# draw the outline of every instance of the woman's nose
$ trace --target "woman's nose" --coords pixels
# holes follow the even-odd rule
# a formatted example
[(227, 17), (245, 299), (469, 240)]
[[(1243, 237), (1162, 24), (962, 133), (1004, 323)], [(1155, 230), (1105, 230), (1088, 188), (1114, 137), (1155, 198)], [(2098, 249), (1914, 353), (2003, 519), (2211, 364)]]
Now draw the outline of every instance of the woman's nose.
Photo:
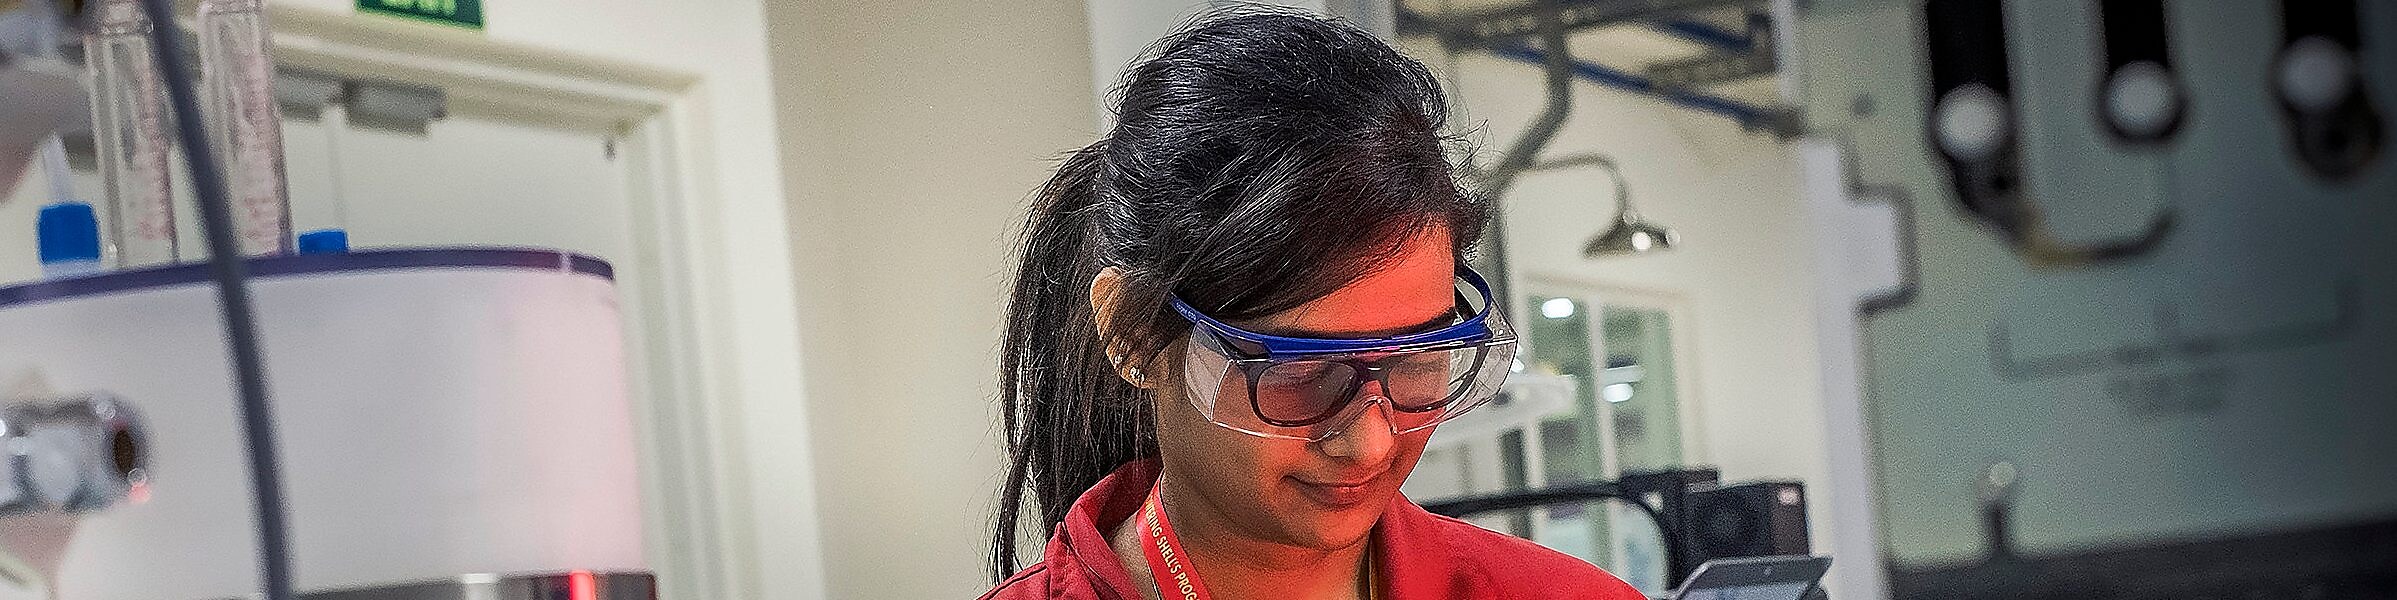
[(1366, 404), (1358, 415), (1339, 433), (1315, 444), (1324, 455), (1357, 460), (1361, 462), (1372, 462), (1384, 459), (1395, 445), (1391, 414), (1392, 407), (1384, 389), (1378, 382), (1372, 382), (1359, 389), (1356, 401)]

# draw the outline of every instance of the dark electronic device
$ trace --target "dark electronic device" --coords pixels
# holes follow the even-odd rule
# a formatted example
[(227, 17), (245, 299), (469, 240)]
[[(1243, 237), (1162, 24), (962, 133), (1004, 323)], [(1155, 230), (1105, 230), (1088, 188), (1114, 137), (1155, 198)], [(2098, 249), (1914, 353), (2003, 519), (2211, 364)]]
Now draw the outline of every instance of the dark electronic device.
[(1761, 482), (1690, 491), (1685, 497), (1678, 515), (1688, 553), (1686, 563), (1696, 564), (1719, 558), (1793, 555), (1812, 552), (1808, 534), (1804, 486), (1797, 482)]
[(1685, 514), (1690, 491), (1717, 487), (1721, 478), (1717, 469), (1701, 467), (1677, 470), (1624, 473), (1618, 483), (1627, 494), (1644, 502), (1654, 501), (1660, 531), (1666, 538), (1666, 581), (1679, 581), (1688, 576), (1703, 560), (1692, 558), (1696, 552), (1695, 545), (1688, 535)]
[(2273, 64), (2270, 81), (2280, 106), (2289, 140), (2302, 164), (2317, 175), (2336, 180), (2353, 176), (2378, 155), (2384, 134), (2382, 120), (2366, 92), (2361, 61), (2362, 38), (2355, 0), (2283, 0), (2279, 5), (2284, 42)]
[(1799, 600), (1815, 589), (1818, 581), (1826, 573), (1831, 561), (1830, 557), (1799, 556), (1768, 556), (1712, 560), (1701, 565), (1671, 596), (1671, 600)]
[(1707, 467), (1681, 470), (1627, 473), (1619, 481), (1583, 483), (1423, 503), (1423, 507), (1432, 513), (1456, 517), (1604, 499), (1623, 501), (1653, 518), (1665, 540), (1667, 581), (1684, 581), (1704, 562), (1729, 558), (1806, 554), (1810, 552), (1803, 485), (1795, 482), (1766, 482), (1721, 486), (1719, 471)]

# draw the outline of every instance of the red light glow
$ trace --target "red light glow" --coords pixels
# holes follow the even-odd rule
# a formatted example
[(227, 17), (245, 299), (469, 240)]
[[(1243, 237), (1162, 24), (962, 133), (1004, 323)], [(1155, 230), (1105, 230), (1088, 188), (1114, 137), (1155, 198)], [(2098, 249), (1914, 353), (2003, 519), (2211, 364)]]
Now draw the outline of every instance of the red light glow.
[(595, 577), (592, 572), (585, 570), (579, 570), (568, 573), (568, 591), (570, 600), (598, 600)]

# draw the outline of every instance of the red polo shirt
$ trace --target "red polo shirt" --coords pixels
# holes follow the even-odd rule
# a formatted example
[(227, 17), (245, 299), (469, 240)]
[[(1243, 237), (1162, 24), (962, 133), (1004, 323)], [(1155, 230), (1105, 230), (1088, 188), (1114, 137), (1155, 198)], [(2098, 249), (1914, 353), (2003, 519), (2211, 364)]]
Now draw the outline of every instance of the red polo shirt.
[[(1639, 591), (1585, 561), (1518, 538), (1496, 533), (1466, 522), (1431, 514), (1403, 497), (1394, 497), (1375, 529), (1374, 559), (1385, 586), (1382, 597), (1390, 600), (1539, 599), (1646, 600)], [(1160, 463), (1154, 458), (1127, 463), (1079, 497), (1047, 544), (1042, 561), (1014, 575), (984, 596), (983, 600), (1140, 600), (1131, 575), (1118, 560), (1104, 533), (1135, 513), (1156, 480)]]

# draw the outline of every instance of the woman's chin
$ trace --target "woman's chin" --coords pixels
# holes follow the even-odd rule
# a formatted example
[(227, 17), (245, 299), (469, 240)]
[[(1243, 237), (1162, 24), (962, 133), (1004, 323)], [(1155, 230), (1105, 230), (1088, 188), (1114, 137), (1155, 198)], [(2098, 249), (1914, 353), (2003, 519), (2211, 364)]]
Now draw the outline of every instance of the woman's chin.
[(1303, 514), (1304, 517), (1285, 522), (1283, 527), (1287, 542), (1295, 546), (1320, 550), (1334, 550), (1346, 548), (1365, 542), (1378, 522), (1383, 505), (1376, 504), (1368, 506), (1357, 506), (1335, 511), (1316, 509), (1284, 514)]

